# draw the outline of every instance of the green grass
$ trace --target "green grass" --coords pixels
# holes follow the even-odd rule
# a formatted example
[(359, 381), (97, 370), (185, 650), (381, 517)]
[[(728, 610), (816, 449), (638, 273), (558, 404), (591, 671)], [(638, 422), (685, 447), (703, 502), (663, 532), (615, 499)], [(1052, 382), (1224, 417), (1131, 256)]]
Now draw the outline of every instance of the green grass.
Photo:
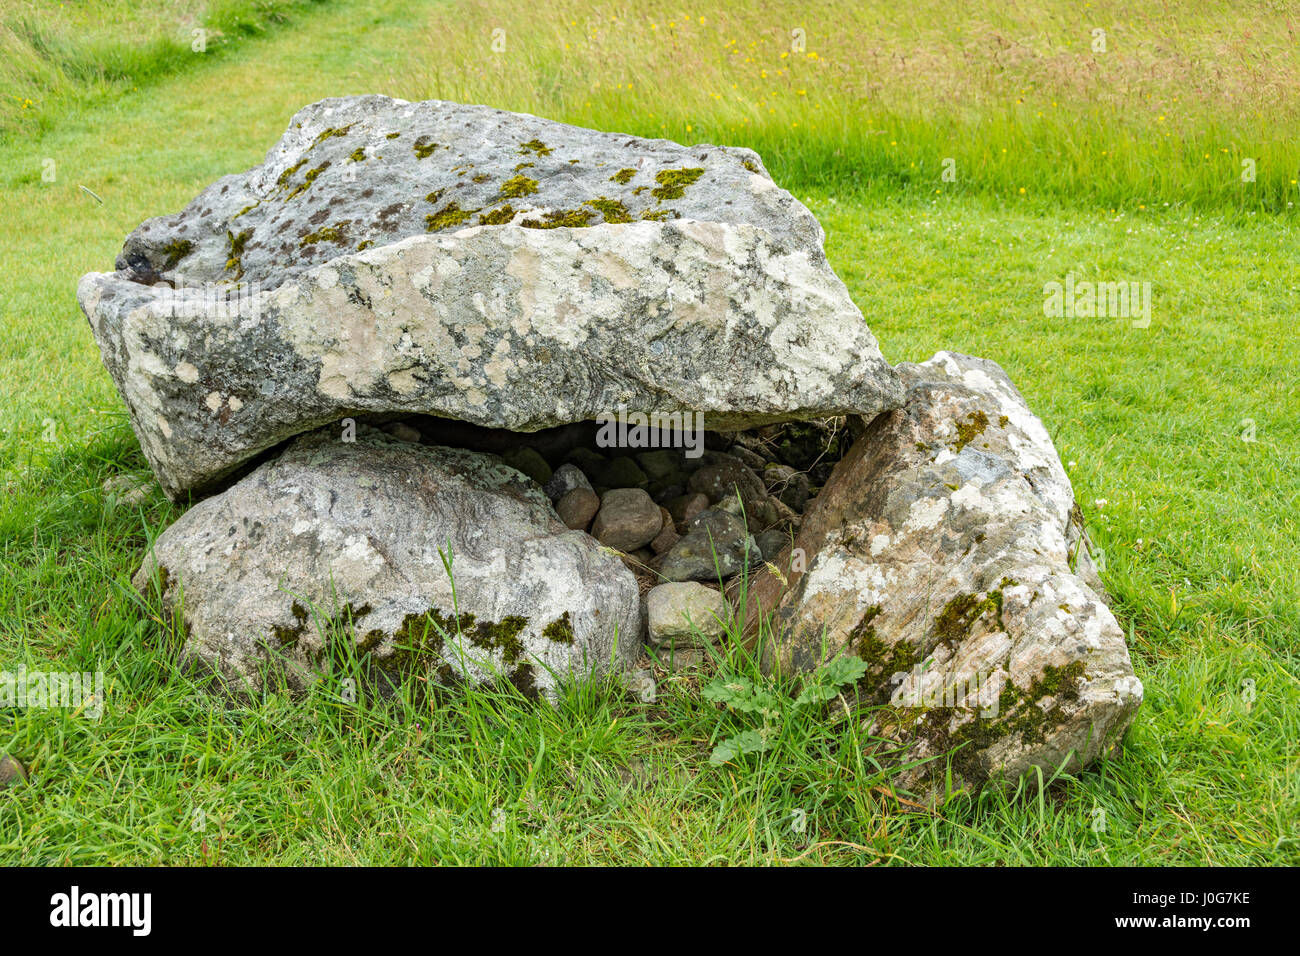
[[(956, 796), (932, 812), (916, 811), (888, 794), (888, 776), (871, 765), (849, 722), (791, 720), (769, 753), (715, 768), (708, 753), (740, 725), (700, 695), (699, 679), (661, 675), (659, 703), (646, 707), (598, 687), (575, 688), (554, 711), (494, 690), (431, 706), (408, 700), (388, 709), (346, 703), (339, 689), (346, 662), (305, 701), (274, 694), (259, 703), (220, 709), (175, 665), (177, 640), (128, 585), (148, 540), (180, 513), (156, 493), (141, 508), (111, 507), (99, 490), (106, 477), (146, 467), (73, 295), (77, 276), (109, 268), (125, 234), (145, 217), (178, 209), (214, 177), (258, 163), (296, 108), (320, 96), (373, 91), (456, 97), (515, 107), (513, 75), (474, 72), (445, 23), (488, 24), (496, 6), (339, 2), (137, 91), (52, 106), (49, 124), (0, 145), (0, 267), (10, 278), (0, 296), (0, 668), (106, 671), (109, 703), (100, 722), (56, 710), (0, 711), (0, 747), (32, 765), (32, 784), (0, 793), (0, 863), (318, 863), (488, 862), (980, 864), (1300, 864), (1300, 559), (1300, 407), (1292, 348), (1299, 295), (1296, 221), (1199, 186), (1192, 202), (1163, 207), (1122, 177), (1103, 190), (1086, 177), (1023, 195), (1004, 177), (952, 193), (904, 186), (886, 174), (888, 141), (861, 136), (881, 156), (857, 180), (810, 165), (818, 139), (787, 143), (737, 131), (736, 140), (774, 146), (770, 167), (824, 222), (829, 255), (892, 360), (920, 360), (945, 347), (997, 359), (1050, 429), (1107, 564), (1104, 575), (1147, 695), (1118, 758), (1040, 790)], [(1152, 323), (1043, 317), (1043, 283), (1076, 276), (1153, 282)], [(592, 124), (630, 128), (654, 111), (679, 139), (718, 138), (686, 133), (674, 91), (639, 76), (647, 100), (590, 116)], [(1050, 155), (1020, 154), (1029, 182), (1056, 182)], [(555, 115), (574, 120), (586, 95), (559, 83)], [(753, 677), (752, 667), (734, 647), (720, 668)], [(559, 38), (528, 63), (564, 62)], [(1236, 121), (1201, 105), (1206, 129)], [(1190, 36), (1214, 12), (1185, 13)], [(55, 159), (56, 181), (40, 181), (43, 159)], [(1254, 421), (1254, 442), (1241, 441), (1245, 419)], [(433, 37), (451, 54), (430, 58)]]
[[(443, 7), (430, 21), (423, 55), (400, 80), (401, 95), (479, 101), (575, 123), (679, 140), (749, 146), (759, 151), (776, 179), (841, 191), (865, 189), (878, 196), (987, 193), (1122, 208), (1188, 206), (1294, 214), (1300, 198), (1300, 48), (1293, 19), (1284, 6), (1268, 0), (1170, 0), (1155, 7), (1105, 0), (1080, 5), (1053, 0), (953, 5), (947, 0), (917, 0), (904, 4), (843, 0), (702, 6), (686, 12), (676, 3), (651, 0), (629, 8), (585, 0), (573, 0), (561, 10), (497, 0), (472, 0)], [(1105, 30), (1105, 50), (1093, 49), (1096, 29)], [(503, 31), (501, 51), (489, 43), (494, 30)], [(1246, 160), (1253, 162), (1253, 181), (1243, 181)], [(942, 178), (950, 159), (953, 179)]]
[(0, 137), (50, 129), (68, 106), (102, 103), (198, 64), (204, 57), (217, 57), (232, 43), (264, 33), (321, 0), (96, 0), (90, 3), (32, 3), (25, 0), (0, 0)]

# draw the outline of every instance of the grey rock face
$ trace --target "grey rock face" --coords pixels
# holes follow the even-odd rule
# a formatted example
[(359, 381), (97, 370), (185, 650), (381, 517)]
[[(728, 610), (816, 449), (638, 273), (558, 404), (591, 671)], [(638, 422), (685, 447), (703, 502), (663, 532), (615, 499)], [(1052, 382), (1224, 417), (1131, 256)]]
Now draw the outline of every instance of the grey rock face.
[(664, 580), (671, 582), (696, 581), (717, 581), (720, 577), (724, 579), (756, 565), (763, 559), (754, 539), (748, 534), (744, 520), (716, 508), (699, 512), (687, 525), (687, 533), (662, 556), (660, 572)]
[(770, 528), (755, 535), (756, 544), (766, 560), (773, 561), (786, 547), (791, 545), (790, 535), (786, 532)]
[(706, 495), (712, 504), (738, 496), (746, 505), (766, 497), (766, 491), (762, 481), (750, 468), (738, 460), (729, 459), (700, 468), (691, 475), (687, 485), (688, 491)]
[[(339, 442), (330, 429), (302, 437), (226, 491), (197, 504), (161, 535), (134, 581), (143, 590), (159, 579), (169, 613), (183, 617), (188, 658), (200, 660), (235, 685), (257, 690), (266, 665), (284, 673), (291, 688), (306, 687), (335, 640), (350, 640), (383, 671), (410, 663), (445, 680), (482, 681), (498, 672), (525, 689), (551, 693), (558, 677), (622, 669), (636, 659), (640, 621), (637, 585), (631, 573), (583, 532), (566, 530), (537, 486), (492, 456), (452, 448), (410, 445), (363, 427), (354, 443)], [(443, 558), (449, 552), (455, 597)]]
[[(898, 366), (909, 389), (905, 406), (873, 420), (809, 506), (794, 545), (806, 555), (806, 566), (784, 553), (779, 562), (783, 577), (763, 570), (750, 586), (747, 634), (755, 634), (760, 615), (767, 615), (777, 639), (765, 647), (766, 664), (806, 671), (843, 652), (860, 656), (871, 666), (858, 689), (870, 701), (886, 706), (870, 730), (903, 746), (907, 760), (931, 757), (958, 746), (953, 769), (966, 785), (1014, 779), (1029, 769), (1084, 766), (1115, 747), (1143, 698), (1121, 630), (1104, 600), (1071, 569), (1073, 493), (1047, 431), (999, 366), (988, 361), (942, 351), (924, 364)], [(901, 785), (938, 786), (943, 773), (942, 761), (908, 771)]]
[(180, 213), (146, 222), (128, 238), (114, 273), (85, 275), (77, 292), (145, 453), (169, 496), (205, 488), (259, 452), (302, 432), (356, 413), (426, 413), (486, 426), (530, 431), (613, 413), (621, 406), (643, 413), (702, 412), (710, 428), (742, 428), (779, 420), (876, 413), (901, 402), (901, 386), (822, 251), (822, 230), (804, 207), (773, 183), (750, 151), (708, 146), (690, 147), (586, 130), (480, 107), (357, 97), (322, 101), (299, 112), (261, 167), (216, 181)]

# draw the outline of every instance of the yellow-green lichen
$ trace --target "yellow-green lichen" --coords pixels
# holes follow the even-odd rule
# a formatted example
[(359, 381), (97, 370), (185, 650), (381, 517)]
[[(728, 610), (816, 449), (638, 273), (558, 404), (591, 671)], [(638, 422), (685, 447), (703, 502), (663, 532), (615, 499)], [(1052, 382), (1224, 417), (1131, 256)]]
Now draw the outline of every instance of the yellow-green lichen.
[(659, 201), (682, 198), (685, 188), (695, 183), (704, 173), (703, 168), (684, 168), (663, 170), (656, 174), (655, 179), (660, 185), (651, 192)]
[(953, 453), (958, 453), (968, 444), (985, 431), (988, 425), (988, 417), (983, 411), (978, 409), (968, 414), (966, 422), (960, 421), (956, 422), (957, 439), (952, 448)]
[(643, 220), (662, 222), (668, 220), (678, 218), (678, 213), (672, 209), (662, 209), (658, 210), (647, 210), (642, 213), (640, 217)]
[(163, 246), (162, 251), (167, 257), (162, 271), (171, 270), (183, 259), (192, 253), (194, 247), (193, 242), (187, 239), (174, 239)]
[(622, 168), (608, 179), (623, 185), (628, 183), (636, 174), (636, 169), (632, 168)]
[(508, 204), (483, 214), (479, 218), (479, 223), (483, 225), (500, 225), (508, 223), (514, 218), (516, 212), (511, 205)]
[(306, 158), (305, 156), (291, 167), (286, 168), (277, 179), (277, 185), (283, 187), (287, 186), (294, 173), (306, 163)]
[(311, 146), (314, 147), (326, 140), (333, 137), (342, 137), (350, 130), (355, 123), (341, 128), (328, 128), (319, 133)]
[(237, 234), (227, 231), (229, 247), (227, 261), (225, 267), (225, 271), (234, 271), (236, 281), (243, 276), (243, 272), (241, 260), (246, 243), (253, 235), (253, 229), (246, 229)]
[(343, 220), (335, 225), (323, 227), (302, 237), (299, 243), (299, 248), (301, 248), (321, 242), (341, 243), (346, 241), (346, 228), (353, 220)]
[(541, 220), (533, 219), (524, 219), (520, 225), (526, 228), (539, 229), (548, 229), (564, 227), (578, 228), (588, 226), (593, 213), (588, 210), (570, 209), (572, 210), (554, 210), (544, 213)]
[(596, 199), (584, 201), (584, 204), (592, 207), (601, 212), (605, 223), (627, 223), (633, 221), (626, 207), (620, 200), (607, 198), (602, 196)]
[(521, 143), (519, 153), (533, 153), (539, 156), (546, 156), (553, 152), (552, 148), (546, 146), (546, 145), (535, 138), (527, 142)]
[(506, 198), (519, 198), (539, 191), (537, 181), (521, 175), (517, 175), (503, 182), (499, 193)]
[(469, 219), (471, 215), (479, 211), (478, 209), (465, 210), (460, 208), (457, 202), (452, 201), (436, 213), (426, 216), (426, 231), (432, 232), (458, 225)]
[(424, 159), (433, 154), (440, 146), (440, 144), (428, 141), (427, 137), (421, 136), (413, 143), (413, 151), (418, 159)]
[(349, 159), (352, 162), (362, 162), (366, 157), (366, 153), (364, 147), (359, 147), (350, 154)]
[(331, 165), (327, 160), (320, 166), (310, 170), (304, 174), (304, 178), (303, 182), (297, 185), (285, 198), (286, 202), (310, 187), (321, 173)]

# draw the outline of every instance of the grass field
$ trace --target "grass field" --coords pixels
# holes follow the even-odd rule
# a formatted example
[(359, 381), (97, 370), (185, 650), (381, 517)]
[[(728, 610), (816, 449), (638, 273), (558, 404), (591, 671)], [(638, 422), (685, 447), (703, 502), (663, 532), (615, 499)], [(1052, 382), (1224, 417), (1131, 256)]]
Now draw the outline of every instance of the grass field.
[[(1295, 209), (1300, 153), (1300, 51), (1284, 4), (1168, 3), (1149, 15), (1124, 14), (1119, 3), (978, 3), (962, 18), (948, 4), (754, 3), (751, 13), (578, 2), (513, 10), (504, 2), (132, 3), (127, 26), (109, 27), (118, 3), (67, 4), (74, 12), (0, 0), (3, 44), (26, 44), (24, 58), (3, 58), (12, 102), (0, 110), (0, 267), (10, 278), (0, 292), (0, 668), (106, 671), (109, 703), (99, 722), (58, 710), (0, 710), (0, 748), (30, 765), (30, 785), (0, 792), (0, 863), (372, 863), (443, 862), (967, 864), (1300, 864), (1300, 379), (1295, 358), (1300, 246)], [(955, 796), (929, 812), (898, 801), (849, 728), (790, 718), (770, 753), (715, 768), (707, 754), (736, 724), (700, 697), (696, 678), (664, 678), (653, 708), (587, 687), (553, 709), (482, 691), (452, 706), (382, 710), (346, 705), (329, 681), (304, 701), (274, 695), (255, 705), (218, 709), (175, 664), (176, 639), (134, 598), (128, 582), (148, 541), (180, 513), (157, 492), (141, 507), (112, 506), (99, 490), (106, 477), (146, 467), (73, 294), (79, 275), (109, 268), (124, 236), (144, 218), (178, 209), (213, 178), (258, 163), (296, 108), (321, 96), (366, 92), (484, 102), (589, 125), (687, 141), (750, 145), (826, 225), (828, 253), (891, 360), (920, 360), (945, 347), (999, 360), (1051, 430), (1106, 564), (1104, 575), (1147, 693), (1120, 757), (1043, 789)], [(1043, 316), (1044, 284), (1067, 276), (1153, 283), (1152, 323)], [(238, 11), (251, 19), (204, 55), (189, 53), (189, 29)], [(111, 70), (89, 69), (110, 50), (128, 50)], [(1094, 28), (1107, 30), (1107, 51), (1093, 51)], [(719, 667), (748, 670), (736, 652)]]

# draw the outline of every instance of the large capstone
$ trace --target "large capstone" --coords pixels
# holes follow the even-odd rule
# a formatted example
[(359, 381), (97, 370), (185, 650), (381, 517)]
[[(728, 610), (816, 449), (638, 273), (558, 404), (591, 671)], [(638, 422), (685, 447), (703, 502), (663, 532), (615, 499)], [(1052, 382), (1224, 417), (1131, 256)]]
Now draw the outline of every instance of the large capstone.
[(183, 628), (186, 658), (204, 664), (238, 690), (258, 690), (268, 672), (300, 691), (345, 651), (395, 682), (416, 673), (448, 683), (509, 679), (522, 689), (551, 694), (558, 681), (625, 669), (641, 653), (638, 584), (624, 565), (583, 532), (566, 529), (537, 485), (493, 456), (460, 449), (410, 444), (363, 426), (354, 442), (341, 441), (335, 429), (303, 436), (226, 491), (198, 503), (160, 535), (134, 581), (144, 592), (160, 585), (164, 606)]
[(867, 730), (897, 750), (900, 763), (931, 760), (903, 771), (899, 784), (933, 790), (944, 783), (944, 753), (955, 748), (952, 763), (957, 783), (977, 787), (991, 780), (1013, 780), (1036, 767), (1047, 773), (1086, 765), (1115, 747), (1143, 699), (1121, 628), (1094, 587), (1071, 487), (1047, 431), (1000, 367), (988, 361), (942, 351), (924, 364), (897, 366), (908, 389), (905, 405), (872, 421), (809, 506), (793, 544), (749, 585), (747, 634), (762, 639), (765, 667), (805, 672), (842, 653), (861, 657), (869, 667), (857, 690), (867, 704), (878, 705)]
[(321, 101), (300, 111), (260, 167), (218, 180), (176, 215), (149, 220), (129, 236), (112, 273), (83, 276), (78, 294), (144, 451), (169, 496), (205, 489), (266, 448), (334, 420), (364, 413), (429, 413), (478, 425), (528, 431), (618, 413), (702, 413), (708, 428), (735, 429), (783, 420), (857, 414), (869, 418), (901, 403), (901, 385), (822, 250), (823, 231), (806, 208), (771, 181), (756, 153), (743, 149), (678, 144), (589, 130), (489, 108), (364, 96)]

